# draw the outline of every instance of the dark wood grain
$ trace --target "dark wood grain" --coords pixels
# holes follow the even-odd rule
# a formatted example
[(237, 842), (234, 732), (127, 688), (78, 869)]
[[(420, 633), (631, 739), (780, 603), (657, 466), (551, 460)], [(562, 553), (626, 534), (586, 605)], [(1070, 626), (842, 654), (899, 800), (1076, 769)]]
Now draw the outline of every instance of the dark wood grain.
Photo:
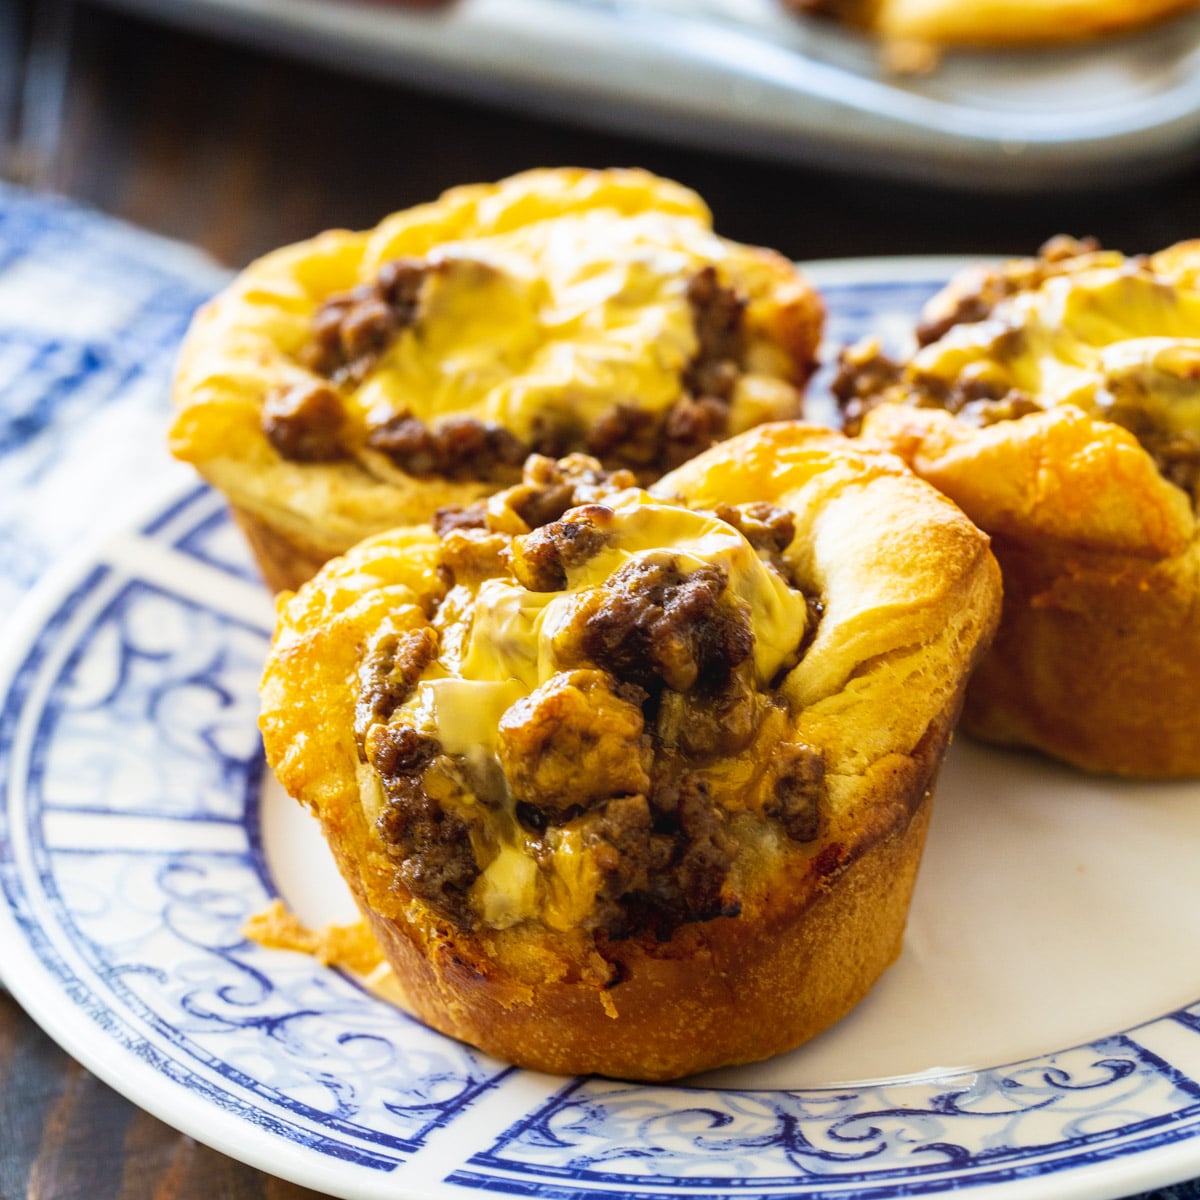
[[(689, 184), (710, 200), (720, 230), (733, 238), (774, 246), (794, 258), (910, 253), (1024, 253), (1058, 231), (1092, 235), (1126, 251), (1145, 251), (1200, 233), (1200, 170), (1193, 165), (1160, 184), (1127, 177), (1110, 188), (1003, 198), (954, 193), (699, 152), (570, 126), (375, 82), (83, 6), (75, 15), (61, 139), (36, 172), (42, 184), (148, 228), (195, 243), (234, 267), (273, 247), (331, 226), (366, 227), (391, 210), (428, 199), (453, 184), (490, 179), (535, 165), (641, 165)], [(6, 995), (0, 998), (0, 1200), (103, 1200), (300, 1200), (316, 1193), (274, 1179), (208, 1149), (135, 1108), (61, 1052)], [(28, 18), (35, 0), (22, 0)]]
[(0, 1199), (5, 1200), (236, 1200), (314, 1200), (319, 1193), (271, 1177), (204, 1146), (130, 1104), (62, 1051), (34, 1024), (9, 995), (0, 995)]

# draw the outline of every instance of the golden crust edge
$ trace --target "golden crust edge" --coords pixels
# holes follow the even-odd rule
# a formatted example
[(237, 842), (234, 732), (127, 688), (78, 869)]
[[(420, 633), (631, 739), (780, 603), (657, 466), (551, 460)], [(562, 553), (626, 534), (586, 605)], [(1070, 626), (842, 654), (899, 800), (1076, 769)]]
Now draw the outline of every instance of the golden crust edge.
[[(329, 230), (256, 259), (199, 311), (180, 348), (172, 389), (175, 413), (168, 439), (172, 454), (189, 463), (236, 507), (240, 526), (252, 518), (261, 536), (251, 546), (266, 578), (293, 578), (287, 559), (296, 566), (318, 546), (329, 547), (325, 559), (384, 529), (430, 521), (439, 506), (470, 503), (492, 489), (479, 482), (413, 478), (392, 467), (382, 479), (354, 463), (295, 465), (278, 458), (261, 431), (258, 413), (266, 388), (311, 378), (284, 350), (300, 337), (298, 312), (311, 302), (316, 277), (325, 273), (339, 281), (322, 292), (353, 286), (363, 266), (400, 254), (423, 254), (443, 240), (492, 233), (534, 215), (561, 215), (605, 200), (622, 212), (660, 211), (696, 220), (714, 237), (708, 205), (690, 188), (638, 168), (537, 168), (491, 183), (453, 187), (433, 201), (389, 215), (368, 231)], [(721, 238), (753, 292), (747, 316), (766, 342), (788, 354), (797, 396), (814, 368), (825, 311), (817, 290), (778, 252)], [(269, 545), (279, 544), (282, 562), (273, 561)], [(308, 549), (293, 554), (284, 547), (290, 542)]]
[[(1124, 431), (1065, 407), (977, 431), (947, 413), (886, 404), (867, 415), (862, 438), (899, 455), (991, 535), (1004, 580), (1005, 604), (992, 650), (983, 658), (968, 688), (962, 728), (983, 741), (1035, 749), (1090, 772), (1145, 778), (1200, 776), (1200, 738), (1193, 716), (1200, 697), (1200, 534), (1186, 495), (1161, 477), (1150, 456)], [(1010, 463), (1008, 481), (1060, 472), (1058, 493), (1074, 488), (1076, 495), (1068, 512), (1017, 489), (1003, 507), (988, 492), (996, 471)], [(1094, 452), (1055, 460), (1047, 430), (1069, 423), (1075, 448), (1094, 445)], [(1101, 519), (1117, 505), (1123, 510), (1118, 519)]]
[[(947, 515), (972, 549), (961, 565), (972, 581), (942, 600), (948, 608), (964, 602), (980, 610), (963, 638), (976, 641), (949, 696), (943, 694), (908, 754), (881, 754), (856, 777), (846, 772), (839, 781), (839, 813), (825, 844), (839, 843), (836, 874), (820, 887), (801, 888), (783, 908), (748, 908), (744, 917), (685, 927), (664, 947), (638, 958), (644, 981), (630, 989), (629, 978), (606, 993), (596, 979), (594, 962), (571, 945), (559, 946), (581, 979), (591, 970), (592, 980), (554, 985), (555, 1006), (530, 1017), (531, 989), (494, 958), (481, 958), (474, 944), (430, 919), (427, 910), (392, 896), (387, 905), (394, 916), (380, 915), (380, 864), (358, 850), (369, 838), (356, 793), (352, 746), (331, 747), (319, 762), (320, 778), (287, 756), (291, 740), (309, 736), (304, 719), (281, 709), (279, 664), (268, 668), (263, 733), (282, 782), (320, 816), (335, 857), (408, 989), (401, 997), (403, 1005), (436, 1028), (537, 1069), (572, 1072), (593, 1071), (638, 1078), (668, 1078), (729, 1062), (764, 1057), (802, 1041), (847, 1012), (897, 954), (928, 815), (929, 790), (958, 710), (967, 673), (995, 618), (999, 589), (986, 539), (947, 501), (916, 480), (896, 458), (862, 448), (823, 429), (766, 426), (706, 454), (737, 456), (742, 447), (754, 447), (748, 458), (771, 456), (790, 440), (823, 456), (831, 447), (919, 490), (934, 511)], [(668, 964), (693, 945), (703, 964), (718, 964), (751, 937), (767, 939), (759, 987), (762, 1007), (752, 1023), (765, 1041), (753, 1045), (727, 1033), (712, 1054), (682, 1033), (655, 1057), (646, 1046), (653, 1008), (646, 997), (685, 1003), (690, 991), (672, 995)], [(386, 534), (325, 569), (331, 595), (321, 599), (315, 587), (284, 603), (301, 627), (361, 570), (371, 574), (373, 553), (386, 551)], [(844, 969), (848, 974), (833, 997), (828, 982), (818, 1002), (805, 1007), (802, 996), (790, 997), (787, 1021), (776, 1019), (783, 973), (819, 981)], [(543, 1032), (537, 1046), (524, 1045), (547, 1020), (558, 1022), (577, 1012), (587, 1011), (586, 1027), (606, 1034), (603, 1063), (587, 1048), (591, 1038), (567, 1033), (558, 1045)], [(703, 982), (709, 1001), (731, 1026), (750, 1002), (735, 1003), (728, 970), (713, 967)], [(846, 935), (840, 943), (831, 923), (827, 940), (804, 926), (827, 919), (841, 921)], [(641, 1046), (631, 1057), (612, 1044), (618, 1026)], [(493, 1029), (500, 1015), (514, 1013), (521, 1035)], [(689, 989), (697, 987), (694, 967), (688, 971)], [(835, 893), (845, 877), (846, 899)]]

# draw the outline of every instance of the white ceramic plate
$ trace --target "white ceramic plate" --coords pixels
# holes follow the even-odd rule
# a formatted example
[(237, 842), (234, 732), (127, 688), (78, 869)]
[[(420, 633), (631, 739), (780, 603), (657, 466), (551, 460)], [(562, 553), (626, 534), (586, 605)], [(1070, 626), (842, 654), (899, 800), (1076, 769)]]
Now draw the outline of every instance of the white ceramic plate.
[[(256, 730), (256, 682), (272, 610), (217, 496), (192, 486), (47, 581), (11, 627), (0, 669), (0, 744), (4, 765), (0, 834), (0, 958), (6, 983), (48, 1032), (95, 1073), (159, 1117), (236, 1158), (338, 1197), (436, 1200), (490, 1194), (576, 1200), (621, 1196), (764, 1200), (768, 1197), (908, 1197), (967, 1189), (982, 1200), (1118, 1196), (1200, 1174), (1200, 784), (1122, 784), (1085, 778), (1038, 759), (956, 743), (946, 766), (903, 954), (869, 998), (840, 1025), (788, 1056), (666, 1087), (549, 1077), (516, 1070), (426, 1030), (344, 977), (304, 956), (248, 944), (239, 927), (278, 892), (308, 920), (346, 919), (351, 906), (308, 819), (266, 777)], [(947, 262), (828, 263), (812, 270), (829, 300), (833, 344), (870, 328), (901, 337), (917, 305), (948, 272)]]
[(457, 0), (431, 4), (381, 0), (91, 0), (296, 53), (388, 80), (462, 93), (599, 128), (772, 158), (996, 191), (1112, 183), (1118, 164), (1139, 174), (1175, 170), (1195, 156), (1200, 140), (1200, 15), (1183, 17), (1140, 32), (1061, 48), (945, 54), (933, 73), (899, 76), (882, 69), (877, 42), (824, 21), (788, 16), (777, 0)]

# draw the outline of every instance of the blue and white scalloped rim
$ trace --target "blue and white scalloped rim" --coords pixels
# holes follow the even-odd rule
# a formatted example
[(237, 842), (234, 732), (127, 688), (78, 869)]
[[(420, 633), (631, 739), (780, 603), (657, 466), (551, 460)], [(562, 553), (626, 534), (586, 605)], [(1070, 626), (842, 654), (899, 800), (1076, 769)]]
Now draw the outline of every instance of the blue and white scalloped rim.
[[(593, 1079), (557, 1079), (517, 1070), (422, 1028), (339, 973), (300, 955), (262, 949), (241, 937), (241, 923), (277, 892), (261, 822), (264, 766), (256, 733), (256, 683), (272, 612), (218, 496), (188, 484), (137, 528), (107, 541), (46, 581), (10, 628), (1, 669), (0, 960), (6, 984), (46, 1029), (85, 1065), (136, 1102), (194, 1137), (270, 1172), (337, 1196), (391, 1200), (493, 1194), (572, 1200), (619, 1196), (757, 1200), (769, 1197), (908, 1197), (964, 1190), (978, 1197), (1110, 1197), (1200, 1174), (1200, 999), (1124, 1029), (1017, 1062), (908, 1075), (879, 1082), (801, 1087), (644, 1086)], [(815, 267), (830, 304), (833, 344), (869, 328), (896, 329), (945, 274), (944, 263)]]

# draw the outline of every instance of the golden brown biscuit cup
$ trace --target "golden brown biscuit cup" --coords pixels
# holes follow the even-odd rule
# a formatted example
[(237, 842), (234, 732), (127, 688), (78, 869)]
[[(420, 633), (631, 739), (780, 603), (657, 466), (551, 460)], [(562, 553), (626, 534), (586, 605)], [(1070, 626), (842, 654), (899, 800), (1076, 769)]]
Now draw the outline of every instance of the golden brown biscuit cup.
[(650, 480), (715, 441), (764, 421), (799, 415), (802, 387), (814, 366), (823, 317), (820, 300), (793, 265), (772, 251), (738, 245), (714, 234), (708, 209), (694, 192), (641, 170), (535, 170), (492, 184), (455, 188), (432, 203), (394, 214), (367, 232), (331, 231), (255, 261), (197, 316), (183, 346), (176, 375), (171, 450), (225, 494), (271, 586), (296, 587), (327, 559), (382, 529), (427, 522), (442, 505), (465, 504), (517, 481), (526, 454), (583, 451)]
[(646, 492), (579, 459), (531, 461), (524, 484), (430, 527), (379, 534), (329, 563), (295, 595), (280, 597), (277, 633), (264, 671), (262, 726), (268, 760), (286, 789), (318, 818), (338, 864), (394, 970), (400, 1003), (430, 1026), (533, 1070), (661, 1080), (780, 1053), (816, 1034), (856, 1005), (899, 951), (939, 769), (969, 673), (999, 617), (999, 575), (986, 538), (949, 502), (890, 456), (817, 428), (782, 422), (761, 426), (701, 454)]
[[(1200, 459), (1200, 243), (1185, 243), (1142, 260), (1075, 244), (1063, 256), (1015, 262), (956, 283), (930, 307), (927, 339), (862, 422), (862, 437), (900, 455), (990, 535), (1004, 576), (1005, 608), (996, 641), (971, 680), (964, 711), (964, 728), (987, 741), (1037, 749), (1086, 770), (1140, 777), (1200, 775), (1200, 621), (1200, 552), (1196, 516)], [(958, 413), (927, 406), (935, 395)]]
[(820, 0), (786, 0), (790, 6), (802, 12), (819, 12), (868, 30), (891, 42), (951, 47), (998, 47), (1064, 43), (1127, 32), (1195, 9), (1197, 0), (993, 0), (989, 3), (964, 3), (958, 0)]

